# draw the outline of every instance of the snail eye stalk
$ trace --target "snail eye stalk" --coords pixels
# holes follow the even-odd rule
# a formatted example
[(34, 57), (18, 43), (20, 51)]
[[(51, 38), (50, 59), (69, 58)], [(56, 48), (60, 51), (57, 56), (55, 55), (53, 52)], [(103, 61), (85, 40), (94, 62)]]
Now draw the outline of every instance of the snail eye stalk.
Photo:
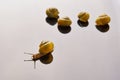
[[(32, 53), (28, 53), (24, 52), (24, 54), (33, 55)], [(23, 60), (26, 61), (34, 61), (32, 59), (30, 60)]]
[(34, 61), (34, 69), (36, 69), (36, 61)]
[[(36, 61), (34, 61), (34, 65), (34, 69), (36, 69)], [(32, 61), (34, 60), (23, 60), (26, 61)]]
[[(32, 60), (23, 60), (26, 61), (34, 61), (34, 69), (36, 69), (36, 61), (31, 59)], [(35, 54), (29, 53), (24, 52), (24, 54), (33, 55)]]
[(23, 60), (26, 61), (34, 61), (32, 60)]
[(24, 54), (33, 55), (33, 53), (28, 53), (24, 52)]

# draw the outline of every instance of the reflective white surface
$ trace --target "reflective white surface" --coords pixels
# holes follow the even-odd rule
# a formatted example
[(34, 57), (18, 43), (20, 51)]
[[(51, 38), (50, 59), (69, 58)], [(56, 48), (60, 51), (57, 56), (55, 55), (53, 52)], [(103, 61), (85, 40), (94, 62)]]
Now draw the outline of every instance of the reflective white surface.
[[(119, 24), (120, 18), (120, 0), (83, 0), (85, 1), (79, 0), (24, 0), (2, 0), (0, 3), (0, 59), (0, 80), (120, 80), (120, 22)], [(33, 62), (24, 62), (24, 59), (28, 59), (32, 57), (24, 54), (24, 52), (37, 53), (39, 44), (43, 40), (48, 40), (53, 41), (55, 45), (55, 49), (53, 53), (52, 53), (54, 58), (52, 63), (47, 65), (43, 64), (39, 61), (37, 61), (36, 70), (33, 66)], [(57, 24), (53, 25), (49, 25), (46, 21), (46, 17), (45, 10), (50, 7), (57, 7), (60, 12), (59, 17), (68, 16), (72, 19), (71, 31), (65, 34), (61, 33), (58, 29)], [(106, 13), (111, 17), (110, 28), (108, 31), (103, 33), (96, 29), (95, 24), (95, 20), (101, 13)], [(86, 27), (80, 27), (77, 23), (77, 19), (78, 21), (77, 14), (81, 11), (86, 11), (90, 13), (89, 25)]]

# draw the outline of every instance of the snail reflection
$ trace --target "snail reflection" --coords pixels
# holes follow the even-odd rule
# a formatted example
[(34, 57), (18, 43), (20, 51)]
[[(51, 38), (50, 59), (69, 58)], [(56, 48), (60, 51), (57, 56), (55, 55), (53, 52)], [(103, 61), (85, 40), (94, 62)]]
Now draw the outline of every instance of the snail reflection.
[(36, 68), (36, 61), (39, 60), (43, 63), (46, 64), (48, 64), (52, 62), (53, 61), (53, 57), (51, 53), (52, 53), (54, 49), (54, 45), (53, 42), (49, 41), (42, 41), (39, 46), (39, 52), (35, 54), (29, 53), (24, 53), (27, 54), (32, 55), (32, 59), (30, 60), (23, 60), (26, 61), (34, 61), (34, 68)]
[(55, 25), (56, 24), (58, 19), (56, 18), (54, 18), (46, 17), (46, 22), (51, 25)]
[(99, 30), (101, 32), (105, 32), (109, 31), (110, 27), (109, 24), (105, 24), (107, 25), (96, 25), (97, 30)]
[(59, 33), (60, 32), (64, 34), (69, 33), (71, 31), (71, 27), (69, 26), (58, 26)]
[(50, 64), (53, 60), (53, 55), (50, 53), (46, 55), (41, 57), (40, 60), (43, 64)]
[(78, 20), (77, 22), (80, 27), (87, 27), (89, 24), (88, 20), (87, 22), (85, 22)]

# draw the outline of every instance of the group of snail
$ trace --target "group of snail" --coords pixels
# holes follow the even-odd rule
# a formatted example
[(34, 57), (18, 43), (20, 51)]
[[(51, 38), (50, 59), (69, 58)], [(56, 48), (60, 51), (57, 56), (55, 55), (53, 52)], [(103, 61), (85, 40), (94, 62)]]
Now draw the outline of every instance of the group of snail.
[[(52, 53), (54, 49), (54, 43), (50, 41), (42, 41), (39, 46), (39, 48), (38, 53), (34, 54), (28, 53), (24, 53), (27, 54), (32, 55), (32, 59), (30, 60), (23, 60), (26, 61), (34, 61), (34, 69), (35, 67), (35, 62), (38, 60), (40, 60), (42, 63), (47, 64), (51, 63), (53, 59)], [(46, 11), (46, 15), (50, 18), (54, 18), (59, 20), (57, 20), (58, 26), (64, 26), (62, 27), (70, 26), (72, 23), (71, 19), (68, 17), (59, 18), (59, 12), (57, 8), (48, 8)], [(99, 26), (108, 24), (110, 21), (110, 17), (106, 14), (105, 14), (98, 16), (98, 17), (95, 22), (97, 23), (95, 24)], [(87, 12), (80, 12), (78, 15), (78, 19), (83, 22), (87, 22), (90, 17), (90, 14)]]
[[(51, 7), (52, 8), (48, 8), (46, 11), (46, 15), (50, 18), (57, 18), (55, 19), (60, 18), (58, 19), (57, 24), (58, 22), (58, 26), (69, 26), (73, 23), (72, 22), (70, 18), (66, 16), (66, 17), (59, 18), (59, 14), (59, 12), (57, 8)], [(96, 25), (99, 26), (105, 25), (109, 23), (110, 21), (110, 16), (106, 15), (108, 14), (103, 14), (99, 16), (98, 16), (95, 21)], [(90, 14), (87, 12), (82, 12), (78, 13), (78, 19), (82, 22), (87, 22), (90, 17)]]

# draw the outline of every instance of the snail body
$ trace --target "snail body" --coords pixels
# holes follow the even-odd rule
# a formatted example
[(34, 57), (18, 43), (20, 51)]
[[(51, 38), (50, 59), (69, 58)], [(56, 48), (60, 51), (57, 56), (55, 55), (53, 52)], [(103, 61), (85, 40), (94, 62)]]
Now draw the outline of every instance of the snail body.
[(63, 17), (59, 19), (58, 20), (58, 26), (69, 26), (73, 23), (72, 22), (69, 17), (65, 16), (67, 17)]
[(50, 18), (58, 18), (59, 16), (58, 17), (59, 12), (57, 8), (51, 7), (52, 8), (48, 8), (46, 11), (46, 15)]
[(79, 20), (83, 22), (87, 22), (90, 16), (88, 12), (80, 12), (78, 15)]
[(99, 16), (98, 17), (95, 22), (96, 22), (96, 25), (105, 25), (109, 23), (111, 19), (110, 18), (107, 14), (103, 14)]
[[(39, 60), (43, 55), (44, 57), (44, 55), (40, 53), (37, 53), (32, 55), (32, 60), (35, 61)], [(49, 54), (48, 52), (46, 55)]]

